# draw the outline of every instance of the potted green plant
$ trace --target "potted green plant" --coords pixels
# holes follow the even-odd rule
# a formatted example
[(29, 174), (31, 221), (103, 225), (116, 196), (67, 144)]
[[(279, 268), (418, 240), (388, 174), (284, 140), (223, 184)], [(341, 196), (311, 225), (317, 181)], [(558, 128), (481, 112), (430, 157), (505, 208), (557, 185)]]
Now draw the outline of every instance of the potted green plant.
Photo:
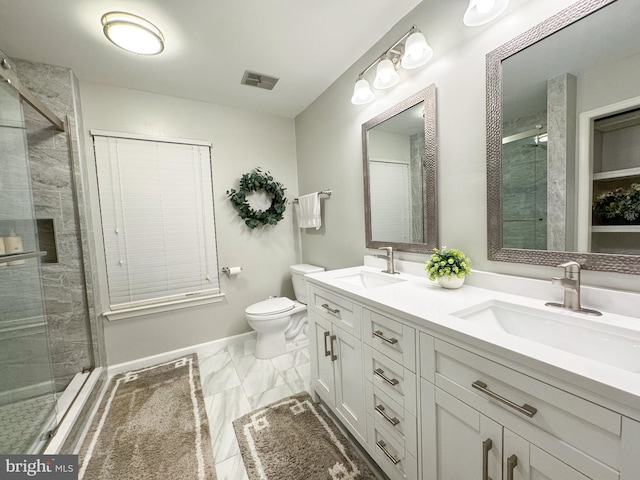
[(428, 273), (429, 278), (433, 281), (437, 280), (442, 287), (451, 289), (460, 288), (464, 282), (465, 276), (471, 273), (470, 260), (462, 251), (454, 248), (448, 249), (444, 246), (439, 249), (435, 248), (434, 252), (426, 263), (425, 269)]
[(617, 188), (611, 191), (602, 193), (596, 197), (593, 206), (593, 224), (610, 225), (636, 225), (640, 224), (640, 183), (632, 183), (629, 188)]

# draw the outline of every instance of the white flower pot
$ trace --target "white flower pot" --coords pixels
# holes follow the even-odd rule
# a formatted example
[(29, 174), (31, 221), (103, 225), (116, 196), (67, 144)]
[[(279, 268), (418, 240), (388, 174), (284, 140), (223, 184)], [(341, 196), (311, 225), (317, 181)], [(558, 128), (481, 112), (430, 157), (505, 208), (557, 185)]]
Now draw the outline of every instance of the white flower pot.
[(464, 283), (465, 277), (460, 277), (453, 276), (449, 278), (445, 276), (443, 277), (439, 277), (438, 280), (439, 284), (444, 288), (451, 289), (456, 289), (461, 287)]

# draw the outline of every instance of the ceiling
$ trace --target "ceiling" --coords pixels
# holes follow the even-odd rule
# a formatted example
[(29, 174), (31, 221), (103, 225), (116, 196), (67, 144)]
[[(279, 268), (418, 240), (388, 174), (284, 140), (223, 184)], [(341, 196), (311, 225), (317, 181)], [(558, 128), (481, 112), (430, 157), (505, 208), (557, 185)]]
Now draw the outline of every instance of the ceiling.
[[(301, 112), (422, 0), (227, 0), (38, 0), (0, 0), (0, 47), (8, 56), (72, 68), (81, 81), (89, 81), (232, 106), (293, 118)], [(166, 38), (166, 49), (161, 55), (153, 57), (136, 56), (114, 46), (102, 34), (100, 19), (104, 13), (116, 10), (125, 11), (144, 17), (160, 28)], [(273, 91), (240, 85), (245, 69), (281, 78)]]

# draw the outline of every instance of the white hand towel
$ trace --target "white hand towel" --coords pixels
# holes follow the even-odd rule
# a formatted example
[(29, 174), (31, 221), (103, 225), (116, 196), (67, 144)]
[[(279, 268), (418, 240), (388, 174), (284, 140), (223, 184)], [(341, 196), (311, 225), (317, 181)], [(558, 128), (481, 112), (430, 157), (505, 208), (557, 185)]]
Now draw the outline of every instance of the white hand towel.
[(314, 228), (319, 229), (321, 225), (321, 210), (319, 192), (305, 195), (298, 197), (298, 219), (300, 228)]

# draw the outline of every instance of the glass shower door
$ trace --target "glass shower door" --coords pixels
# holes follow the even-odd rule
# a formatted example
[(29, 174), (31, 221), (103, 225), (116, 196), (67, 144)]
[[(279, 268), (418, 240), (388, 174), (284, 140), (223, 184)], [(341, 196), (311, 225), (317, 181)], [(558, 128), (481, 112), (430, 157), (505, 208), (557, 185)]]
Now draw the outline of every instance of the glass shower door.
[(26, 137), (21, 101), (16, 91), (6, 83), (0, 83), (0, 333), (0, 454), (14, 454), (37, 453), (41, 451), (47, 439), (47, 433), (56, 425), (55, 395), (38, 251), (37, 231), (32, 198)]

